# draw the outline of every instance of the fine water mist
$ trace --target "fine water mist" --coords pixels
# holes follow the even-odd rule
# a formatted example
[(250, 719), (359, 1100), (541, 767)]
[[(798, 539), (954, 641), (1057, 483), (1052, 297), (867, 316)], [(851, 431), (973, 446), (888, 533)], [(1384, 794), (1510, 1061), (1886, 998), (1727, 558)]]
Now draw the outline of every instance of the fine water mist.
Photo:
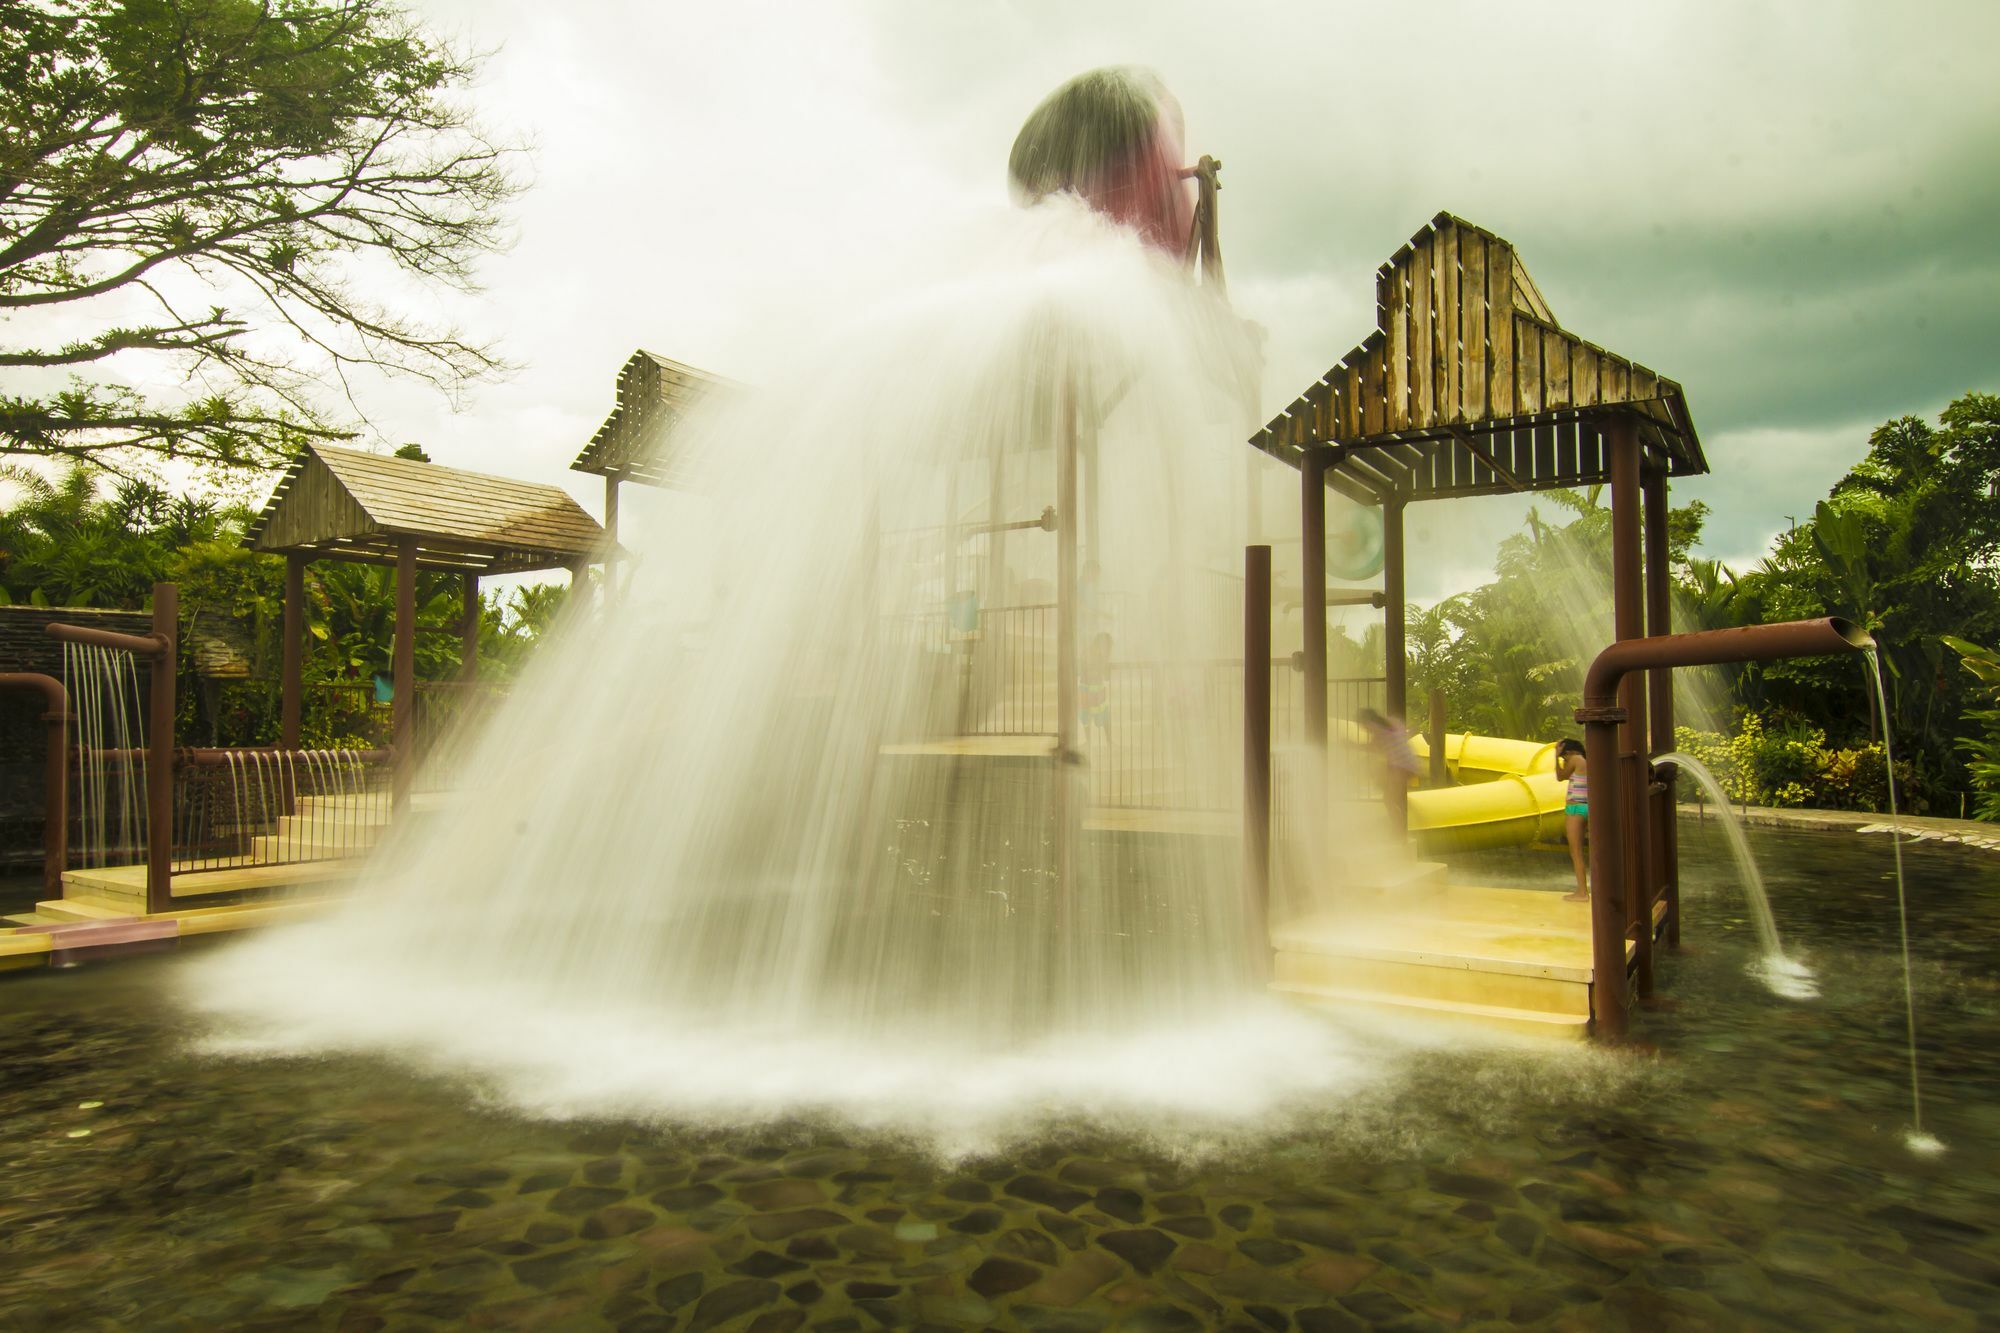
[(1769, 902), (1768, 895), (1739, 818), (1730, 807), (1728, 797), (1713, 773), (1693, 757), (1677, 752), (1658, 755), (1654, 763), (1673, 764), (1690, 775), (1714, 803), (1737, 864), (1741, 881), (1760, 943), (1760, 955), (1753, 973), (1774, 993), (1787, 999), (1810, 999), (1819, 996), (1818, 984), (1809, 968), (1785, 953)]
[(1880, 720), (1885, 760), (1890, 822), (1896, 880), (1900, 946), (1905, 996), (1906, 1022), (1912, 1105), (1912, 1124), (1905, 1136), (1906, 1147), (1922, 1157), (1940, 1154), (1946, 1149), (1943, 1142), (1923, 1129), (1914, 992), (1910, 961), (1908, 915), (1890, 721), (1878, 649), (1871, 644), (1862, 654), (1865, 672), (1872, 688), (1870, 698)]
[[(1218, 298), (1126, 231), (1060, 197), (995, 220), (953, 278), (889, 292), (767, 388), (718, 405), (677, 438), (693, 491), (709, 505), (715, 550), (656, 540), (630, 588), (547, 644), (474, 750), (474, 782), (447, 811), (398, 830), (360, 893), (321, 921), (244, 943), (196, 970), (189, 997), (215, 1019), (214, 1047), (242, 1051), (378, 1050), (472, 1077), (507, 1102), (550, 1113), (740, 1119), (822, 1113), (956, 1141), (1042, 1114), (1241, 1121), (1301, 1095), (1374, 1077), (1322, 1024), (1265, 998), (1251, 968), (1239, 864), (1241, 568), (1247, 491), (1265, 462), (1245, 464), (1252, 340)], [(1073, 616), (1074, 664), (1061, 652), (1064, 616)]]

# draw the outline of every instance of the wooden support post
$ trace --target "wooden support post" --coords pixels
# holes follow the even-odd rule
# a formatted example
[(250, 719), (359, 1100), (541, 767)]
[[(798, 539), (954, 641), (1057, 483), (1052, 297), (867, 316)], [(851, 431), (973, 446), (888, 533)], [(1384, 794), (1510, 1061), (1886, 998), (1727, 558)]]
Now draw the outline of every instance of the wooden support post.
[(1607, 1039), (1621, 1038), (1627, 1030), (1626, 916), (1624, 900), (1618, 881), (1624, 856), (1622, 832), (1617, 730), (1625, 715), (1618, 707), (1578, 708), (1577, 719), (1585, 725), (1586, 758), (1589, 774), (1589, 846), (1590, 916), (1592, 927), (1592, 1004), (1594, 1036)]
[(286, 557), (283, 604), (280, 747), (291, 752), (300, 748), (302, 727), (302, 690), (305, 626), (304, 575), (308, 557), (300, 553), (289, 553)]
[(43, 813), (43, 891), (50, 900), (64, 897), (63, 878), (67, 857), (67, 724), (70, 716), (68, 694), (62, 681), (46, 674), (0, 672), (0, 693), (31, 692), (41, 697), (46, 730)]
[(1328, 746), (1326, 536), (1326, 473), (1333, 451), (1324, 447), (1311, 447), (1304, 452), (1299, 469), (1301, 484), (1302, 698), (1306, 739), (1310, 750), (1318, 753), (1316, 779), (1325, 780), (1325, 752)]
[[(1642, 998), (1653, 993), (1652, 941), (1652, 892), (1647, 877), (1650, 772), (1644, 678), (1635, 672), (1621, 682), (1619, 703), (1626, 715), (1618, 740), (1618, 786), (1622, 795), (1614, 817), (1622, 823), (1621, 882), (1606, 887), (1620, 893), (1630, 928), (1635, 930), (1637, 991)], [(1612, 539), (1614, 638), (1622, 641), (1646, 636), (1641, 543), (1641, 448), (1633, 420), (1621, 414), (1606, 422), (1606, 446), (1612, 490)], [(1592, 882), (1592, 895), (1606, 890)], [(1599, 772), (1593, 763), (1590, 772), (1594, 782)], [(1592, 837), (1602, 834), (1593, 821)]]
[(1429, 753), (1429, 783), (1434, 789), (1447, 785), (1448, 773), (1445, 752), (1447, 702), (1445, 691), (1433, 687), (1429, 692), (1429, 712), (1426, 736)]
[[(1668, 482), (1664, 470), (1652, 470), (1644, 479), (1646, 619), (1649, 633), (1657, 635), (1671, 632), (1671, 591), (1668, 540)], [(1652, 860), (1650, 888), (1663, 896), (1667, 906), (1666, 925), (1668, 947), (1678, 947), (1680, 935), (1677, 841), (1677, 770), (1669, 767), (1663, 775), (1666, 791), (1652, 798), (1656, 811), (1650, 845)], [(1675, 750), (1675, 725), (1672, 669), (1656, 667), (1647, 673), (1650, 752), (1652, 758)]]
[(621, 473), (607, 473), (605, 480), (605, 514), (604, 525), (605, 543), (603, 559), (607, 603), (618, 585), (617, 574), (620, 501), (620, 488), (623, 478)]
[(1254, 976), (1268, 976), (1270, 965), (1269, 907), (1271, 852), (1271, 713), (1270, 690), (1271, 658), (1271, 546), (1253, 544), (1245, 548), (1244, 671), (1244, 778), (1243, 821), (1245, 914)]
[(461, 663), (459, 679), (462, 684), (473, 685), (478, 679), (478, 664), (477, 657), (482, 618), (478, 573), (469, 570), (464, 573), (461, 621)]
[(399, 814), (407, 809), (413, 785), (415, 758), (414, 676), (415, 606), (417, 571), (417, 540), (405, 536), (398, 541), (395, 588), (396, 601), (392, 667), (392, 749), (394, 754), (392, 784), (392, 812)]
[[(1384, 538), (1384, 647), (1385, 711), (1397, 725), (1407, 727), (1407, 680), (1404, 500), (1399, 497), (1385, 497), (1382, 503)], [(1384, 797), (1389, 807), (1391, 827), (1400, 831), (1407, 828), (1407, 789), (1391, 776)]]
[(44, 891), (51, 900), (65, 897), (63, 877), (67, 862), (68, 789), (67, 774), (67, 729), (70, 716), (66, 692), (61, 684), (51, 680), (53, 697), (45, 709), (46, 740), (44, 806)]
[(1081, 515), (1079, 503), (1079, 402), (1074, 382), (1065, 385), (1058, 404), (1057, 479), (1057, 704), (1054, 796), (1057, 870), (1065, 923), (1072, 922), (1078, 906), (1074, 881), (1075, 843), (1082, 815), (1077, 798), (1079, 763), (1079, 549)]
[(151, 664), (148, 746), (147, 910), (149, 914), (167, 913), (172, 907), (171, 886), (173, 831), (174, 740), (176, 703), (178, 587), (171, 583), (156, 583), (153, 588), (151, 634), (160, 647)]

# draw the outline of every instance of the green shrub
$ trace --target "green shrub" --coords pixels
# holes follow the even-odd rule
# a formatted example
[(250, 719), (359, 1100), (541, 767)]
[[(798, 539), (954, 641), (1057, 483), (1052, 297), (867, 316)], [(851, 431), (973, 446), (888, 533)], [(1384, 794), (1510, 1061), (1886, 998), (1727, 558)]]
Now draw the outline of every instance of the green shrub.
[[(1708, 766), (1732, 801), (1785, 808), (1819, 808), (1887, 812), (1888, 787), (1883, 745), (1878, 741), (1855, 747), (1830, 747), (1823, 732), (1807, 725), (1794, 725), (1781, 732), (1771, 732), (1757, 714), (1745, 714), (1734, 735), (1677, 728), (1676, 747)], [(1920, 803), (1920, 784), (1913, 766), (1901, 759), (1896, 762), (1898, 798), (1907, 813)]]

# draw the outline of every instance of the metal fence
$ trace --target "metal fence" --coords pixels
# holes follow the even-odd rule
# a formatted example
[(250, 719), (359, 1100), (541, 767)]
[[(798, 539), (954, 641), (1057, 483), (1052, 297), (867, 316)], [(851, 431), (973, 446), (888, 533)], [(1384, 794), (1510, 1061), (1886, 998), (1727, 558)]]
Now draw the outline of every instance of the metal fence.
[(390, 754), (383, 750), (282, 750), (274, 748), (185, 749), (176, 753), (172, 860), (174, 874), (349, 858), (362, 855), (372, 847), (389, 820)]

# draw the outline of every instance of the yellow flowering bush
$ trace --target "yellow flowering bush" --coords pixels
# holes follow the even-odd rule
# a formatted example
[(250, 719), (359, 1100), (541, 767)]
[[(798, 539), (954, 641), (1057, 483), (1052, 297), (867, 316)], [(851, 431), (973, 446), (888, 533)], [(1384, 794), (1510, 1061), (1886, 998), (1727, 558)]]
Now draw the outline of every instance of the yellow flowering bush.
[[(1676, 730), (1676, 747), (1708, 767), (1732, 801), (1765, 806), (1887, 811), (1888, 790), (1883, 747), (1878, 741), (1857, 747), (1832, 747), (1818, 728), (1800, 727), (1782, 734), (1771, 732), (1757, 714), (1746, 714), (1733, 735), (1681, 727)], [(1899, 796), (1906, 810), (1916, 805), (1913, 768), (1900, 759), (1896, 764)]]

